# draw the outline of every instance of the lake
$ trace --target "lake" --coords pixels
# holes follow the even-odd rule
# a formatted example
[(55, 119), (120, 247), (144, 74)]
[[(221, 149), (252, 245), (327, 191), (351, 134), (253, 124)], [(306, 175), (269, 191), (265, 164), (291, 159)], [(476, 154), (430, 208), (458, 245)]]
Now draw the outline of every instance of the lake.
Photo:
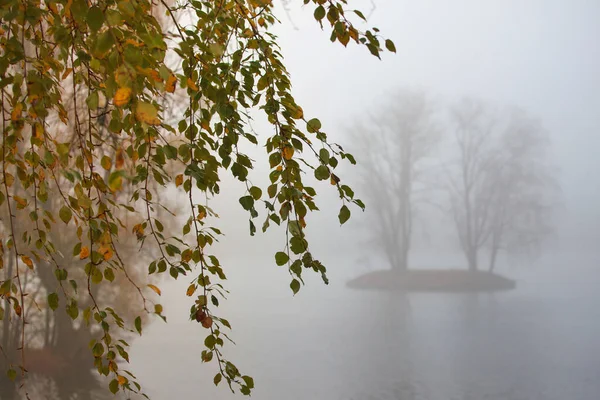
[[(285, 271), (272, 266), (270, 259), (242, 260), (244, 266), (228, 284), (232, 293), (222, 312), (233, 324), (232, 336), (238, 346), (229, 346), (225, 351), (242, 371), (254, 377), (256, 385), (253, 399), (278, 399), (369, 400), (373, 399), (474, 400), (492, 399), (513, 400), (588, 400), (600, 397), (600, 312), (597, 307), (600, 278), (600, 257), (564, 255), (550, 257), (531, 266), (500, 272), (519, 280), (515, 291), (490, 294), (388, 293), (354, 291), (344, 287), (344, 280), (357, 273), (351, 268), (333, 267), (331, 285), (326, 286), (314, 279), (296, 297), (291, 296)], [(215, 388), (212, 383), (216, 365), (199, 362), (204, 332), (199, 324), (187, 321), (189, 302), (182, 302), (187, 280), (165, 286), (163, 303), (168, 306), (169, 324), (154, 322), (134, 345), (132, 351), (133, 369), (151, 397), (162, 400), (170, 397), (226, 399), (235, 398), (225, 387)], [(230, 256), (228, 262), (234, 265), (236, 257)]]

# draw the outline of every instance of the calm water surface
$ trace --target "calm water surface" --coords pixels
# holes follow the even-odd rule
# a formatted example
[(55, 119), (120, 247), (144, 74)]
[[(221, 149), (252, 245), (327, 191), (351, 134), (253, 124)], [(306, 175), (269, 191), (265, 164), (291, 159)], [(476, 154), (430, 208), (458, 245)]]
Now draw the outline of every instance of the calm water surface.
[[(315, 281), (293, 298), (288, 291), (286, 274), (268, 267), (244, 270), (228, 284), (233, 293), (222, 312), (234, 323), (233, 339), (238, 343), (227, 352), (241, 370), (254, 376), (257, 387), (253, 395), (255, 399), (333, 399), (514, 400), (555, 399), (588, 400), (600, 398), (600, 313), (598, 307), (600, 276), (600, 259), (591, 257), (581, 268), (581, 257), (565, 257), (551, 261), (562, 266), (507, 271), (508, 275), (519, 277), (518, 288), (512, 292), (489, 294), (408, 294), (354, 291), (344, 288), (342, 272), (328, 288)], [(165, 301), (171, 311), (169, 325), (155, 322), (135, 344), (132, 355), (135, 360), (133, 368), (154, 399), (197, 398), (229, 399), (234, 397), (224, 388), (213, 388), (214, 368), (199, 361), (204, 333), (199, 325), (187, 321), (188, 304), (180, 301), (188, 281), (166, 288)]]

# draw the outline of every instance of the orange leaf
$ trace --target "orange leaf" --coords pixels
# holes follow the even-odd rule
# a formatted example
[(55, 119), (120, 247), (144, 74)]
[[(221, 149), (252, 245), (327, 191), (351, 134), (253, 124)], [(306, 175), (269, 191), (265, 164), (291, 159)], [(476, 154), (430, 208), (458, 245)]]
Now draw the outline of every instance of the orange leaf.
[(117, 169), (121, 169), (123, 167), (124, 163), (124, 157), (122, 148), (118, 148), (116, 153), (115, 160), (115, 166)]
[(194, 91), (198, 91), (199, 90), (195, 82), (190, 78), (188, 78), (187, 81), (187, 86)]
[(129, 103), (131, 96), (132, 92), (131, 88), (125, 87), (120, 87), (116, 92), (113, 98), (113, 102), (116, 106), (121, 107)]
[(13, 196), (14, 199), (17, 203), (17, 207), (18, 209), (22, 209), (26, 207), (27, 203), (27, 200), (19, 196)]
[(189, 286), (186, 292), (187, 297), (188, 296), (192, 296), (195, 292), (196, 290), (196, 286), (192, 284), (192, 285)]
[(33, 263), (31, 259), (29, 257), (25, 256), (21, 256), (21, 260), (27, 265), (29, 269), (33, 269)]
[(178, 187), (182, 185), (183, 183), (183, 174), (180, 174), (176, 176), (175, 181), (176, 187)]
[(293, 156), (294, 152), (294, 148), (292, 147), (287, 146), (282, 150), (282, 154), (285, 160), (290, 160)]
[(160, 296), (161, 294), (161, 290), (156, 286), (152, 284), (148, 284), (147, 286)]
[(72, 68), (67, 68), (64, 72), (61, 78), (62, 78), (62, 80), (66, 79), (70, 74), (73, 70)]
[(11, 119), (12, 121), (16, 121), (20, 119), (21, 114), (23, 110), (23, 105), (22, 103), (18, 103), (14, 108), (11, 114)]
[(173, 74), (171, 74), (167, 79), (165, 86), (165, 90), (170, 93), (172, 93), (175, 91), (176, 87), (177, 79), (175, 75)]
[(132, 232), (135, 233), (138, 239), (142, 239), (144, 235), (144, 229), (142, 225), (143, 224), (137, 224), (133, 227)]
[(88, 247), (87, 246), (83, 246), (81, 249), (79, 256), (80, 260), (82, 260), (90, 256), (90, 251)]
[(121, 385), (125, 385), (128, 381), (126, 377), (119, 375), (118, 374), (117, 379), (119, 384)]
[(106, 261), (110, 260), (113, 256), (113, 252), (110, 246), (101, 246), (98, 251), (99, 253), (103, 255), (104, 260)]

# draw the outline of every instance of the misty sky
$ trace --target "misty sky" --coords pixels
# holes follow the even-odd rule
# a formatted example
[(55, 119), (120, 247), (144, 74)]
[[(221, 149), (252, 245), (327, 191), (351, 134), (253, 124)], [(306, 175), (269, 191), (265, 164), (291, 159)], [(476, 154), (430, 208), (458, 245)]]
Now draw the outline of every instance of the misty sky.
[[(566, 209), (563, 236), (594, 237), (600, 225), (600, 178), (596, 175), (600, 168), (600, 48), (597, 43), (600, 33), (600, 1), (558, 1), (554, 0), (494, 1), (465, 0), (449, 1), (417, 0), (377, 0), (368, 24), (378, 26), (384, 34), (395, 41), (398, 52), (395, 56), (386, 54), (382, 62), (370, 56), (367, 50), (351, 44), (348, 49), (328, 42), (329, 31), (322, 33), (312, 18), (312, 13), (297, 2), (291, 6), (292, 21), (299, 29), (294, 28), (281, 12), (283, 25), (279, 30), (284, 55), (295, 85), (294, 92), (309, 117), (318, 116), (334, 140), (344, 143), (342, 127), (365, 112), (377, 106), (394, 87), (406, 86), (426, 89), (441, 102), (447, 102), (466, 95), (479, 97), (499, 105), (518, 105), (539, 118), (550, 132)], [(368, 1), (351, 1), (351, 5), (368, 11), (371, 6)]]

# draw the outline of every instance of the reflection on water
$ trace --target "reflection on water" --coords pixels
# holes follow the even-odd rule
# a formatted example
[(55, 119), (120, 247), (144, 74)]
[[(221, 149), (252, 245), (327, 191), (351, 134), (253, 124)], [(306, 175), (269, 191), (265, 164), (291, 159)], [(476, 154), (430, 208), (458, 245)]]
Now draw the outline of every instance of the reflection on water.
[[(402, 294), (352, 291), (335, 282), (329, 287), (311, 286), (294, 299), (284, 290), (273, 289), (273, 281), (249, 288), (241, 278), (239, 287), (233, 287), (227, 315), (235, 322), (233, 335), (239, 345), (230, 351), (241, 367), (254, 375), (257, 387), (253, 397), (259, 399), (316, 399), (365, 400), (369, 399), (436, 400), (586, 400), (600, 398), (600, 351), (595, 344), (600, 333), (600, 316), (594, 305), (598, 297), (594, 283), (600, 276), (591, 263), (590, 270), (581, 275), (568, 269), (533, 270), (526, 276), (522, 276), (516, 291), (493, 294)], [(175, 327), (155, 324), (147, 336), (138, 342), (136, 372), (146, 383), (147, 392), (161, 400), (174, 391), (182, 398), (190, 398), (200, 392), (213, 399), (232, 399), (236, 397), (222, 388), (214, 389), (210, 381), (212, 370), (199, 362), (199, 346), (203, 333), (182, 318), (175, 337), (166, 335)], [(152, 359), (162, 366), (152, 369)]]
[[(270, 279), (249, 288), (243, 275), (229, 283), (233, 293), (224, 311), (234, 324), (233, 336), (238, 345), (227, 350), (240, 367), (254, 376), (257, 386), (253, 399), (388, 400), (588, 400), (600, 397), (600, 351), (595, 345), (600, 334), (600, 315), (595, 308), (597, 272), (588, 273), (583, 280), (565, 270), (565, 275), (557, 277), (538, 271), (520, 280), (518, 289), (512, 292), (492, 294), (408, 294), (352, 291), (344, 287), (339, 280), (328, 288), (313, 284), (294, 298)], [(187, 321), (186, 306), (175, 306), (175, 298), (186, 282), (179, 282), (162, 293), (167, 305), (171, 302), (170, 324), (154, 323), (132, 348), (133, 369), (144, 384), (148, 394), (154, 399), (183, 398), (234, 399), (241, 395), (232, 395), (225, 387), (213, 388), (211, 366), (200, 363), (203, 335), (202, 328)], [(64, 392), (57, 399), (95, 399), (92, 389), (75, 395), (75, 385), (87, 380), (87, 374), (70, 379), (72, 392)], [(265, 276), (273, 277), (272, 270), (265, 269)], [(254, 279), (262, 272), (252, 271)]]

